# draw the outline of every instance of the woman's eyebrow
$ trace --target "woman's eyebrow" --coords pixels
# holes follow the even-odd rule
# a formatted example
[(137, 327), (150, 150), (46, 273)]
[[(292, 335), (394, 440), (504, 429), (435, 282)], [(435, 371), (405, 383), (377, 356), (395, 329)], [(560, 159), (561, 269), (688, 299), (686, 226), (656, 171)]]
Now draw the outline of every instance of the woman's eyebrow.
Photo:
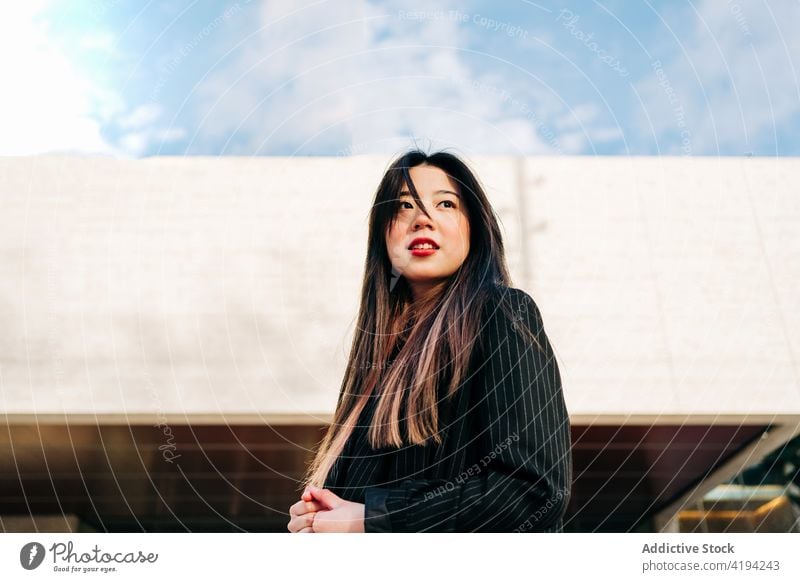
[[(438, 190), (433, 193), (436, 194), (451, 194), (459, 198), (461, 197), (458, 193), (448, 190)], [(411, 195), (410, 191), (404, 190), (402, 191), (401, 191), (399, 195), (400, 197), (405, 196), (411, 196)]]

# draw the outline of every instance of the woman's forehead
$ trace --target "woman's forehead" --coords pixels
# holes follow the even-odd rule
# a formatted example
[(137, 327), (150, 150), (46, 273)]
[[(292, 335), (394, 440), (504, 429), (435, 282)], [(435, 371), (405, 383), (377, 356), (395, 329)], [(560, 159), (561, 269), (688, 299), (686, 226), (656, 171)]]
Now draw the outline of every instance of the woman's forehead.
[[(446, 173), (437, 167), (429, 166), (418, 166), (410, 169), (409, 174), (415, 188), (420, 195), (430, 192), (434, 194), (449, 193), (457, 195), (459, 190), (455, 181)], [(409, 186), (407, 183), (401, 186), (400, 193), (410, 195)]]
[[(450, 189), (439, 189), (432, 193), (433, 196), (452, 195), (457, 197), (461, 197), (459, 193)], [(406, 197), (404, 196), (412, 197), (410, 190), (404, 189), (400, 191), (399, 197)], [(419, 190), (418, 188), (418, 193), (423, 194)]]

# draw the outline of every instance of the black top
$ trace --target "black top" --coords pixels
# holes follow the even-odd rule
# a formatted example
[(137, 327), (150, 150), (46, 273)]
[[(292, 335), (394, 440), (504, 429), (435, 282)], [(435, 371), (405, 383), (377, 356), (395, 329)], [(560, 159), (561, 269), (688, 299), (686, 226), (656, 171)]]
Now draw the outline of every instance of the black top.
[[(443, 444), (409, 445), (399, 448), (371, 448), (366, 437), (377, 397), (371, 397), (342, 453), (323, 485), (345, 499), (365, 504), (365, 532), (462, 532), (563, 531), (563, 517), (568, 503), (572, 476), (570, 424), (562, 392), (560, 373), (535, 300), (522, 290), (498, 285), (496, 297), (488, 303), (481, 320), (480, 341), (476, 343), (467, 373), (452, 400), (440, 399), (440, 422)], [(543, 352), (517, 329), (517, 322), (523, 318), (544, 348)], [(515, 316), (510, 319), (500, 308), (499, 301), (507, 302)]]

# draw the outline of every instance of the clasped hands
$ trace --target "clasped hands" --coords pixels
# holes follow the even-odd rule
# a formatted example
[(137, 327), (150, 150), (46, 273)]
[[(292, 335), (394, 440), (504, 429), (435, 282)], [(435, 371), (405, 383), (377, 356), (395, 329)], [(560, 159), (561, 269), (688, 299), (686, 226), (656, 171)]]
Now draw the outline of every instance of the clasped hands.
[(364, 504), (344, 500), (329, 490), (310, 486), (305, 489), (300, 500), (289, 508), (290, 520), (287, 527), (291, 533), (364, 533)]

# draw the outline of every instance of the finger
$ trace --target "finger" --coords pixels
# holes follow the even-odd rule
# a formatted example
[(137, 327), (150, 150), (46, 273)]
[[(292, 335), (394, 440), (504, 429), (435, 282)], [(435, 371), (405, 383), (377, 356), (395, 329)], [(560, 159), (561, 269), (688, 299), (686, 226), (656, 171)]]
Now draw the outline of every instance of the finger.
[(314, 501), (305, 501), (301, 500), (292, 505), (289, 509), (290, 516), (299, 516), (309, 512), (315, 512), (326, 508), (322, 503)]
[(316, 512), (321, 511), (326, 509), (326, 507), (323, 503), (316, 501), (311, 501), (306, 503), (307, 512)]
[(292, 505), (289, 510), (290, 516), (299, 516), (309, 512), (310, 511), (314, 511), (315, 507), (313, 505), (309, 505), (309, 502), (301, 500)]
[(311, 493), (315, 500), (319, 501), (327, 508), (336, 508), (343, 500), (331, 491), (332, 490), (309, 486), (309, 492)]
[(316, 514), (315, 512), (311, 512), (300, 516), (296, 516), (291, 519), (287, 527), (291, 532), (298, 532), (304, 528), (313, 526), (313, 521)]
[(312, 521), (304, 517), (296, 517), (291, 520), (287, 526), (288, 530), (293, 533), (296, 533), (303, 529), (307, 527), (313, 527), (312, 523), (309, 522)]
[(314, 533), (314, 531), (312, 527), (306, 527), (298, 531), (297, 533)]
[(328, 520), (328, 515), (329, 511), (320, 511), (317, 515), (313, 521), (311, 526), (314, 533), (323, 533), (326, 529), (326, 524)]

